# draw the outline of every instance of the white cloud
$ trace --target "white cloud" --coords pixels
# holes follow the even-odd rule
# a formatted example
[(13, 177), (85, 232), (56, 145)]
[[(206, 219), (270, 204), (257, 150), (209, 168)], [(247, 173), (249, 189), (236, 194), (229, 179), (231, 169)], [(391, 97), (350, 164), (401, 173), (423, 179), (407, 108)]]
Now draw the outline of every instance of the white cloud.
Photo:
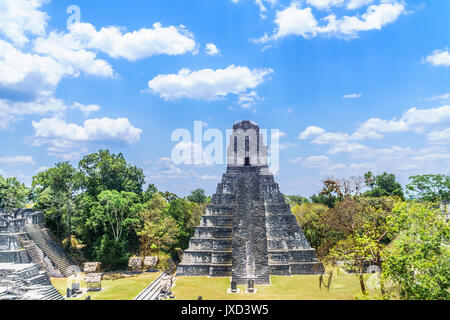
[(137, 142), (140, 138), (142, 131), (143, 130), (133, 127), (130, 123), (128, 119), (124, 118), (113, 119), (109, 118), (87, 119), (82, 126), (64, 122), (66, 121), (56, 118), (44, 118), (37, 122), (33, 120), (33, 127), (35, 130), (35, 138), (50, 139), (59, 138), (63, 140), (72, 141), (112, 141), (125, 142), (129, 144)]
[(355, 93), (351, 94), (347, 94), (343, 96), (343, 99), (356, 99), (361, 97), (362, 95), (362, 93)]
[(51, 97), (44, 97), (30, 102), (11, 101), (4, 99), (0, 99), (0, 129), (4, 129), (8, 127), (10, 123), (14, 122), (26, 115), (49, 115), (59, 116), (63, 114), (66, 110), (71, 109), (80, 110), (86, 116), (92, 112), (100, 110), (100, 106), (96, 105), (86, 105), (76, 102), (69, 106), (65, 104), (62, 100)]
[(33, 50), (38, 53), (46, 55), (61, 63), (74, 68), (74, 72), (79, 76), (79, 70), (84, 72), (85, 74), (103, 77), (112, 77), (114, 73), (113, 69), (109, 63), (104, 60), (98, 59), (96, 57), (96, 53), (84, 49), (82, 44), (73, 37), (72, 34), (67, 34), (52, 32), (48, 36), (39, 38), (34, 41), (34, 46)]
[(430, 63), (434, 66), (442, 66), (449, 67), (450, 65), (450, 55), (448, 51), (448, 49), (444, 50), (438, 50), (434, 51), (431, 55), (424, 59), (424, 62)]
[(318, 156), (310, 156), (303, 160), (300, 158), (295, 159), (291, 162), (297, 163), (306, 168), (319, 169), (322, 174), (331, 174), (344, 169), (348, 167), (342, 163), (334, 163), (328, 156), (320, 155)]
[(314, 16), (313, 16), (311, 8), (307, 8), (303, 9), (299, 8), (299, 3), (293, 2), (290, 7), (281, 11), (277, 11), (276, 16), (275, 23), (279, 26), (277, 31), (272, 38), (275, 40), (290, 35), (299, 35), (305, 38), (313, 37), (317, 34), (318, 24)]
[(90, 115), (91, 113), (99, 111), (101, 108), (100, 106), (92, 104), (90, 105), (84, 105), (80, 103), (76, 102), (71, 106), (72, 109), (79, 110), (83, 113), (86, 117)]
[(331, 8), (337, 6), (335, 7), (345, 6), (348, 10), (352, 10), (360, 8), (364, 6), (366, 6), (374, 2), (374, 0), (306, 0), (307, 4), (311, 5), (320, 10), (330, 10)]
[(450, 121), (450, 105), (446, 105), (440, 107), (425, 109), (412, 108), (403, 113), (400, 119), (395, 119), (388, 120), (376, 118), (372, 118), (364, 122), (358, 127), (356, 131), (351, 134), (339, 132), (328, 132), (321, 128), (313, 126), (308, 127), (305, 131), (300, 134), (299, 139), (313, 139), (312, 143), (323, 145), (329, 144), (334, 145), (332, 153), (338, 153), (342, 150), (349, 150), (360, 147), (356, 144), (348, 144), (348, 142), (369, 138), (374, 139), (378, 139), (382, 138), (384, 133), (403, 132), (412, 131), (419, 134), (424, 133), (431, 126), (446, 123)]
[(386, 120), (374, 118), (368, 120), (362, 124), (354, 134), (354, 138), (365, 138), (363, 137), (377, 138), (382, 137), (380, 133), (413, 131), (417, 133), (423, 132), (427, 126), (446, 122), (450, 120), (450, 105), (447, 105), (428, 109), (423, 109), (411, 108), (403, 114), (399, 120), (394, 119), (390, 120)]
[(0, 163), (7, 164), (11, 164), (15, 165), (20, 164), (33, 164), (35, 163), (32, 157), (30, 156), (9, 156), (7, 157), (0, 157)]
[(70, 66), (62, 65), (53, 59), (49, 57), (28, 53), (24, 53), (9, 43), (0, 39), (0, 98), (3, 97), (14, 99), (32, 99), (39, 95), (51, 95), (63, 76), (74, 74), (74, 70)]
[(328, 25), (319, 28), (319, 32), (346, 38), (357, 38), (360, 31), (381, 30), (382, 27), (395, 21), (401, 14), (405, 13), (405, 7), (403, 3), (395, 2), (390, 3), (382, 3), (378, 5), (373, 5), (369, 6), (366, 12), (361, 17), (357, 16), (347, 16), (337, 19), (334, 13), (324, 18)]
[(359, 154), (368, 152), (369, 148), (365, 146), (358, 143), (353, 143), (341, 142), (343, 143), (338, 143), (334, 145), (333, 146), (328, 152), (328, 153), (333, 155), (341, 153), (346, 153)]
[[(430, 101), (446, 100), (450, 99), (450, 93), (444, 93), (446, 94), (442, 94), (433, 96), (430, 98), (424, 99)], [(422, 97), (421, 100), (424, 100)]]
[(343, 5), (346, 0), (306, 0), (306, 3), (315, 7), (318, 9), (322, 10), (325, 9), (329, 9), (334, 6), (339, 6)]
[(326, 132), (323, 128), (318, 127), (314, 126), (309, 126), (305, 131), (300, 134), (299, 139), (308, 139), (314, 136), (320, 135)]
[(0, 3), (0, 34), (4, 35), (18, 46), (22, 46), (29, 41), (27, 34), (38, 36), (45, 34), (48, 16), (45, 12), (38, 10), (42, 5), (49, 0), (2, 0)]
[(260, 85), (273, 71), (272, 69), (250, 69), (246, 67), (231, 65), (228, 68), (215, 70), (209, 69), (205, 69), (197, 71), (192, 71), (188, 69), (182, 69), (176, 74), (159, 75), (148, 82), (149, 89), (157, 94), (162, 98), (166, 100), (175, 100), (184, 98), (211, 101), (223, 98), (231, 94), (240, 95), (247, 92), (248, 89), (253, 89)]
[(206, 47), (205, 49), (207, 54), (213, 56), (219, 54), (220, 51), (218, 49), (213, 43), (209, 43), (205, 45), (207, 46)]
[(176, 27), (174, 26), (163, 27), (160, 23), (155, 23), (151, 29), (147, 28), (143, 28), (137, 31), (129, 32), (125, 32), (121, 28), (114, 26), (104, 27), (97, 31), (95, 27), (88, 23), (76, 23), (71, 26), (69, 36), (82, 49), (97, 49), (105, 53), (114, 58), (124, 58), (131, 61), (134, 61), (156, 55), (166, 54), (169, 55), (180, 55), (189, 52), (196, 53), (196, 43), (192, 34), (183, 26)]
[[(403, 113), (400, 117), (389, 120), (374, 118), (365, 121), (352, 133), (330, 132), (318, 127), (310, 127), (300, 134), (300, 139), (311, 139), (311, 143), (323, 146), (330, 145), (326, 155), (307, 157), (300, 157), (290, 161), (306, 167), (317, 169), (321, 175), (347, 176), (360, 175), (369, 170), (373, 170), (376, 174), (384, 172), (394, 172), (404, 184), (410, 176), (425, 172), (436, 173), (446, 173), (450, 165), (450, 151), (447, 146), (450, 141), (450, 130), (447, 126), (450, 122), (450, 106), (442, 106), (437, 108), (422, 109), (412, 108)], [(383, 147), (377, 147), (365, 145), (356, 141), (369, 138), (381, 139), (386, 132), (413, 132), (422, 135), (427, 138), (425, 147), (419, 148), (407, 145), (411, 138), (402, 140), (406, 145), (400, 146), (394, 145)], [(339, 156), (339, 163), (332, 158)], [(358, 158), (362, 162), (356, 162)]]
[[(321, 19), (324, 23), (320, 23), (314, 16), (310, 7), (302, 8), (301, 3), (293, 1), (290, 6), (277, 12), (275, 21), (277, 27), (272, 36), (265, 35), (255, 42), (264, 43), (271, 40), (277, 40), (284, 37), (292, 35), (301, 36), (306, 39), (314, 37), (318, 34), (340, 37), (348, 39), (357, 38), (360, 32), (372, 30), (379, 30), (386, 25), (396, 21), (398, 17), (406, 12), (404, 3), (395, 1), (383, 2), (377, 5), (370, 5), (364, 14), (352, 16), (344, 16), (338, 19), (335, 14), (331, 14)], [(331, 4), (340, 2), (328, 1), (312, 1), (325, 8)], [(356, 8), (355, 6), (362, 3), (353, 2), (348, 4), (349, 8)]]
[(446, 128), (448, 129), (434, 131), (430, 133), (427, 134), (427, 137), (429, 141), (433, 142), (446, 143), (450, 143), (450, 128)]
[(357, 9), (366, 5), (370, 4), (374, 2), (374, 0), (349, 0), (346, 7), (350, 10), (353, 9)]
[(33, 121), (32, 124), (35, 131), (32, 141), (32, 145), (37, 146), (45, 146), (51, 155), (56, 155), (65, 158), (75, 158), (87, 151), (86, 146), (91, 143), (119, 143), (132, 144), (139, 141), (143, 130), (133, 127), (130, 123), (128, 119), (124, 118), (113, 119), (109, 118), (87, 119), (82, 125), (73, 124), (57, 118), (45, 118), (38, 121)]
[(251, 92), (245, 93), (240, 94), (238, 98), (238, 103), (241, 107), (245, 108), (249, 108), (256, 104), (257, 101), (262, 99), (258, 96), (258, 94), (253, 89)]

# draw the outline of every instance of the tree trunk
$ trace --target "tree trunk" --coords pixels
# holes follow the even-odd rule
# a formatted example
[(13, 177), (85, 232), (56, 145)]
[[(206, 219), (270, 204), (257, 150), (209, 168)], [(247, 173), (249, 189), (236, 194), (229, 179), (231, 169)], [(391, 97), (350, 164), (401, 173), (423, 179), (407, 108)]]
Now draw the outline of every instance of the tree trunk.
[(71, 247), (71, 209), (69, 199), (67, 202), (67, 213), (68, 235), (68, 248), (70, 251)]
[(363, 266), (361, 262), (359, 265), (359, 279), (362, 293), (365, 295), (367, 294), (367, 292), (364, 281), (363, 274)]

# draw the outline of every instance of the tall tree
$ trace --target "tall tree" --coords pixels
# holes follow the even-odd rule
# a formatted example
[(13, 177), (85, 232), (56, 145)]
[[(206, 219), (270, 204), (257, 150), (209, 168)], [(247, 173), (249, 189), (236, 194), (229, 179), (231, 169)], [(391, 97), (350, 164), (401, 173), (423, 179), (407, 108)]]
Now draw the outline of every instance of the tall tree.
[(410, 197), (424, 201), (437, 202), (450, 202), (450, 175), (434, 174), (426, 174), (424, 175), (419, 175), (413, 176), (409, 178), (410, 182), (406, 187), (407, 193)]
[(187, 195), (187, 200), (198, 204), (205, 203), (207, 200), (207, 198), (203, 189), (197, 189), (193, 191), (192, 191), (190, 195), (188, 197)]
[(130, 192), (141, 194), (143, 190), (143, 185), (145, 181), (145, 177), (142, 169), (127, 163), (125, 159), (121, 153), (116, 155), (109, 152), (109, 150), (100, 150), (99, 152), (85, 156), (79, 163), (79, 169), (83, 175), (83, 187), (85, 188), (86, 192), (93, 196), (96, 196), (105, 190), (112, 190)]
[(180, 234), (176, 221), (166, 212), (168, 205), (166, 200), (159, 194), (155, 193), (152, 199), (146, 204), (145, 209), (140, 212), (141, 223), (136, 226), (136, 231), (140, 239), (140, 247), (141, 255), (148, 255), (148, 254), (161, 252), (172, 253), (179, 240)]
[(86, 227), (94, 231), (97, 235), (95, 239), (90, 239), (90, 250), (91, 255), (109, 267), (121, 267), (125, 265), (129, 255), (132, 250), (129, 245), (132, 240), (136, 237), (134, 226), (139, 224), (139, 213), (143, 206), (139, 202), (139, 194), (124, 191), (120, 192), (113, 190), (104, 190), (98, 196), (98, 201), (93, 202), (93, 206), (85, 222)]
[(404, 197), (403, 189), (400, 183), (396, 181), (396, 178), (394, 174), (389, 174), (385, 172), (382, 174), (375, 177), (371, 171), (365, 174), (364, 178), (366, 185), (371, 189), (364, 193), (366, 196), (373, 197), (396, 196), (401, 198), (403, 201)]
[(65, 224), (66, 236), (68, 239), (68, 246), (71, 247), (72, 225), (72, 218), (75, 207), (74, 202), (76, 194), (80, 187), (80, 174), (70, 163), (66, 162), (56, 163), (55, 167), (46, 170), (37, 174), (33, 179), (32, 185), (36, 200), (36, 208), (41, 209), (46, 211), (46, 215), (49, 220), (53, 220), (53, 222), (57, 227), (57, 235), (63, 219)]
[(12, 209), (24, 207), (27, 204), (30, 193), (30, 191), (24, 184), (20, 182), (17, 178), (13, 177), (3, 178), (0, 174), (0, 209), (8, 211)]
[[(334, 243), (330, 250), (326, 260), (332, 263), (343, 262), (347, 269), (355, 271), (359, 279), (361, 290), (363, 294), (367, 294), (364, 276), (364, 267), (367, 262), (370, 262), (382, 269), (383, 254), (391, 235), (389, 227), (389, 222), (392, 218), (392, 209), (395, 202), (389, 197), (377, 198), (357, 197), (359, 198), (347, 198), (337, 204), (334, 208), (329, 210), (324, 216), (324, 224), (335, 234)], [(384, 294), (384, 289), (382, 285), (382, 294)]]

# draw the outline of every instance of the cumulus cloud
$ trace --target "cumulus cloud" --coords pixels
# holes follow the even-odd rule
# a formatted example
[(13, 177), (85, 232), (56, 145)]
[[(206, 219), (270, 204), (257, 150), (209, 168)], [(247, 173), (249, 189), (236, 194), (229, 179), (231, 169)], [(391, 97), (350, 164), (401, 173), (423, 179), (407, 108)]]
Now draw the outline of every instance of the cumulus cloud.
[(448, 129), (434, 131), (427, 134), (427, 136), (428, 140), (432, 142), (443, 143), (450, 143), (450, 128), (446, 128)]
[(47, 24), (48, 16), (45, 12), (40, 11), (39, 8), (49, 0), (2, 0), (0, 3), (0, 34), (2, 34), (12, 41), (15, 45), (22, 46), (29, 41), (27, 34), (38, 36), (45, 34)]
[(324, 129), (315, 126), (311, 126), (301, 133), (299, 139), (308, 139), (313, 138), (312, 142), (319, 145), (330, 144), (340, 144), (340, 148), (348, 148), (352, 145), (345, 145), (344, 142), (366, 139), (366, 138), (377, 139), (382, 138), (384, 133), (395, 132), (403, 132), (412, 131), (420, 134), (427, 130), (430, 126), (446, 123), (450, 120), (450, 105), (427, 109), (422, 109), (412, 108), (403, 113), (399, 119), (393, 119), (389, 120), (376, 118), (372, 118), (364, 122), (358, 127), (356, 131), (351, 134), (339, 132), (328, 132)]
[(219, 50), (213, 43), (209, 43), (205, 45), (207, 46), (206, 47), (205, 49), (207, 54), (213, 56), (219, 54), (220, 51)]
[(8, 156), (6, 157), (0, 157), (0, 163), (7, 164), (11, 164), (15, 165), (20, 164), (33, 164), (35, 163), (32, 156)]
[(127, 32), (121, 28), (116, 26), (104, 27), (97, 31), (93, 25), (88, 23), (76, 23), (70, 26), (70, 31), (66, 36), (74, 41), (79, 49), (96, 49), (106, 53), (111, 57), (116, 58), (124, 58), (131, 61), (134, 61), (156, 55), (166, 54), (169, 55), (180, 55), (189, 52), (196, 52), (196, 43), (192, 34), (183, 26), (176, 27), (174, 26), (163, 27), (161, 23), (155, 23), (152, 28), (143, 28), (139, 30), (131, 32)]
[(61, 80), (62, 77), (74, 74), (74, 69), (66, 65), (62, 65), (50, 57), (29, 53), (24, 53), (9, 43), (0, 39), (0, 98), (8, 98), (16, 100), (31, 100), (38, 96), (51, 95)]
[[(329, 15), (318, 21), (314, 15), (310, 7), (303, 8), (300, 2), (293, 1), (289, 7), (277, 11), (275, 21), (277, 27), (271, 37), (266, 34), (255, 42), (263, 43), (293, 35), (302, 37), (307, 39), (320, 34), (348, 39), (358, 38), (360, 32), (372, 30), (379, 30), (386, 25), (396, 21), (400, 15), (406, 12), (405, 6), (402, 2), (392, 1), (383, 2), (377, 5), (370, 5), (364, 14), (352, 16), (344, 16), (338, 19), (334, 13)], [(309, 2), (314, 2), (322, 8), (326, 8), (335, 3), (341, 3), (338, 1), (315, 1), (313, 0)], [(355, 8), (363, 2), (353, 2), (348, 4), (349, 8)]]
[(82, 46), (80, 42), (76, 41), (71, 34), (52, 32), (48, 36), (39, 38), (34, 41), (34, 51), (40, 54), (46, 55), (63, 64), (72, 67), (76, 75), (79, 75), (79, 70), (86, 74), (103, 77), (112, 77), (114, 73), (113, 69), (109, 63), (96, 57), (96, 53), (87, 50)]
[(32, 145), (37, 146), (45, 146), (51, 155), (56, 155), (65, 158), (71, 158), (76, 157), (87, 151), (87, 145), (94, 143), (116, 143), (133, 144), (140, 140), (142, 130), (132, 126), (128, 119), (124, 118), (113, 119), (109, 118), (95, 118), (84, 121), (83, 125), (68, 123), (64, 120), (57, 118), (45, 118), (38, 121), (33, 121), (32, 124), (35, 132), (32, 141)]
[(61, 99), (57, 99), (53, 97), (43, 97), (33, 101), (28, 102), (12, 101), (5, 99), (0, 99), (0, 129), (5, 129), (12, 123), (18, 121), (22, 117), (28, 115), (38, 115), (42, 116), (47, 115), (60, 116), (67, 110), (79, 110), (86, 116), (93, 112), (100, 110), (100, 106), (96, 105), (86, 105), (76, 102), (71, 105), (65, 104)]
[(247, 90), (257, 88), (273, 71), (272, 69), (264, 68), (252, 70), (246, 67), (231, 65), (224, 69), (204, 69), (197, 71), (192, 71), (188, 69), (182, 69), (176, 74), (159, 75), (147, 83), (150, 90), (166, 100), (176, 100), (184, 98), (211, 101), (221, 99), (231, 94), (240, 95), (247, 92)]
[(300, 134), (299, 139), (308, 139), (312, 137), (320, 135), (325, 133), (326, 131), (322, 128), (315, 126), (309, 126), (305, 131)]
[(425, 58), (423, 62), (429, 63), (430, 64), (434, 66), (442, 66), (449, 67), (450, 65), (450, 55), (448, 51), (448, 49), (444, 50), (435, 50), (432, 54)]

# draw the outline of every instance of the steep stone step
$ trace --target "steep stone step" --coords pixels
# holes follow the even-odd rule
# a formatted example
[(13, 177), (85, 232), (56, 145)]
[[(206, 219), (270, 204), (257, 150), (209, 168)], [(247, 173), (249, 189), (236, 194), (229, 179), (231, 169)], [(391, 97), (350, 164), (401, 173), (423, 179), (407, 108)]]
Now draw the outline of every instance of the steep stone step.
[(168, 276), (168, 274), (164, 272), (163, 272), (146, 288), (133, 299), (134, 300), (144, 300), (148, 301), (149, 300), (157, 300), (161, 292), (162, 286), (162, 280), (163, 278)]
[(51, 239), (50, 236), (38, 227), (33, 225), (26, 225), (25, 229), (31, 238), (34, 243), (39, 247), (50, 260), (62, 273), (66, 277), (70, 276), (70, 267), (76, 264), (66, 255), (61, 246)]

